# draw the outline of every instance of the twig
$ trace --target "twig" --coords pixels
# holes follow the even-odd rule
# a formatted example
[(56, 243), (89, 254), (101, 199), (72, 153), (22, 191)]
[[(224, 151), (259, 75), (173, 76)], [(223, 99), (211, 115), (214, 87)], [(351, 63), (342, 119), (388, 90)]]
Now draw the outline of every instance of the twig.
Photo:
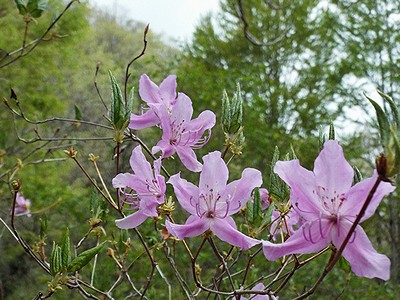
[(149, 28), (149, 24), (145, 27), (144, 31), (143, 40), (143, 47), (141, 53), (132, 59), (127, 65), (125, 73), (124, 92), (124, 96), (126, 106), (127, 104), (127, 86), (128, 80), (130, 76), (129, 71), (129, 69), (133, 62), (134, 62), (138, 59), (144, 55), (147, 47), (147, 35)]

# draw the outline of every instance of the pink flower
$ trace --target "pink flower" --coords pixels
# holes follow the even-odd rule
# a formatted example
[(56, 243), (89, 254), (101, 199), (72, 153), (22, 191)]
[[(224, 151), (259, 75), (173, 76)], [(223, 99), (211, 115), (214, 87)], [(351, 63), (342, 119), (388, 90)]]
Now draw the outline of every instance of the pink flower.
[[(177, 84), (175, 75), (171, 75), (164, 79), (164, 80), (159, 87), (153, 82), (149, 78), (146, 74), (143, 74), (139, 81), (139, 94), (143, 101), (145, 101), (148, 105), (157, 103), (165, 105), (168, 109), (185, 94), (179, 93), (177, 98), (176, 90)], [(148, 111), (141, 115), (131, 114), (131, 118), (129, 128), (136, 130), (145, 128), (160, 124), (160, 119), (151, 107)]]
[(17, 216), (27, 215), (29, 218), (31, 215), (30, 209), (31, 203), (32, 202), (28, 199), (25, 199), (22, 195), (22, 194), (18, 192), (16, 196), (16, 202), (14, 211), (14, 215)]
[[(197, 160), (196, 155), (193, 150), (200, 148), (208, 141), (211, 132), (211, 128), (215, 125), (216, 119), (215, 114), (210, 111), (203, 111), (198, 118), (192, 120), (193, 109), (191, 99), (185, 95), (183, 95), (169, 110), (164, 104), (149, 104), (160, 118), (163, 132), (162, 138), (152, 150), (153, 154), (162, 151), (162, 158), (170, 157), (175, 153), (177, 153), (182, 162), (187, 169), (194, 172), (200, 172), (202, 165)], [(204, 138), (203, 135), (206, 131), (208, 132)]]
[(146, 159), (142, 152), (141, 147), (137, 146), (132, 152), (130, 160), (130, 164), (134, 174), (128, 173), (119, 173), (112, 181), (113, 186), (119, 189), (119, 199), (126, 208), (132, 210), (137, 210), (136, 212), (122, 219), (116, 220), (116, 225), (122, 229), (134, 228), (141, 224), (149, 217), (154, 217), (158, 216), (157, 210), (157, 206), (163, 203), (166, 189), (164, 176), (160, 175), (161, 159), (154, 160), (154, 175), (150, 164)]
[(166, 228), (171, 235), (176, 236), (180, 239), (187, 237), (195, 237), (209, 230), (222, 240), (232, 245), (244, 249), (248, 249), (261, 242), (243, 234), (236, 229), (236, 225), (231, 215), (235, 214), (245, 206), (251, 195), (251, 191), (256, 187), (260, 186), (262, 182), (261, 173), (257, 170), (250, 168), (245, 169), (242, 174), (242, 178), (227, 184), (229, 174), (228, 169), (219, 152), (215, 151), (203, 157), (204, 164), (200, 175), (199, 188), (185, 180), (180, 178), (180, 174), (172, 175), (168, 182), (173, 185), (176, 196), (182, 207), (191, 214), (184, 225), (179, 225), (166, 221)]
[[(342, 148), (337, 141), (326, 141), (323, 149), (315, 161), (313, 173), (301, 167), (298, 160), (286, 161), (278, 161), (274, 170), (291, 188), (291, 202), (293, 209), (305, 220), (300, 228), (282, 244), (273, 244), (267, 241), (263, 241), (264, 254), (268, 260), (274, 260), (287, 254), (306, 254), (320, 251), (330, 243), (339, 249), (378, 176), (376, 172), (370, 177), (351, 187), (354, 173), (352, 168), (344, 157)], [(387, 281), (390, 276), (390, 261), (386, 256), (376, 252), (362, 227), (358, 225), (350, 241), (346, 246), (342, 255), (350, 263), (352, 270), (357, 276), (370, 278), (377, 277)], [(362, 218), (361, 222), (372, 216), (383, 197), (394, 190), (393, 186), (385, 182), (379, 185), (366, 212)]]

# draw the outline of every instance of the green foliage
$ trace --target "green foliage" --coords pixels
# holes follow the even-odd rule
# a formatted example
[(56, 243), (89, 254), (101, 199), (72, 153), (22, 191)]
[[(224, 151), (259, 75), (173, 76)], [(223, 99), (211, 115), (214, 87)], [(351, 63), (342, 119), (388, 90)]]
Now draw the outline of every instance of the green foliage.
[(262, 209), (260, 193), (259, 188), (255, 188), (253, 192), (253, 199), (252, 201), (248, 201), (246, 207), (246, 220), (252, 225), (259, 226), (262, 220)]
[(71, 261), (67, 268), (68, 273), (72, 273), (77, 271), (79, 270), (88, 264), (102, 249), (107, 241), (104, 241), (98, 245), (81, 253)]

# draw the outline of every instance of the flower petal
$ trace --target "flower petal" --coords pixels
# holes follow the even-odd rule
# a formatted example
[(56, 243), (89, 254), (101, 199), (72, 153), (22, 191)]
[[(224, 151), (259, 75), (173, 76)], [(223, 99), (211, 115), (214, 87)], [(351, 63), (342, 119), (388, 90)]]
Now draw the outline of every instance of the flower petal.
[(156, 217), (158, 216), (157, 207), (159, 204), (163, 203), (163, 199), (152, 196), (141, 196), (139, 204), (139, 211), (145, 215), (149, 217)]
[(185, 167), (189, 170), (193, 172), (200, 172), (202, 169), (202, 164), (198, 161), (195, 153), (193, 149), (187, 146), (176, 146), (175, 149), (181, 161)]
[(169, 76), (165, 78), (159, 87), (160, 95), (164, 102), (167, 106), (174, 104), (176, 97), (177, 97), (176, 92), (177, 84), (175, 75), (169, 75)]
[[(314, 222), (307, 222), (289, 237), (284, 243), (278, 244), (274, 244), (268, 241), (263, 241), (263, 251), (266, 258), (271, 261), (275, 260), (283, 256), (291, 254), (305, 254), (317, 252), (321, 250), (328, 245), (330, 241), (328, 232), (330, 231), (331, 225), (329, 225), (330, 221), (318, 220)], [(323, 234), (322, 230), (327, 233), (328, 234)]]
[(240, 232), (235, 228), (230, 225), (233, 220), (231, 217), (227, 217), (224, 219), (213, 218), (210, 223), (210, 228), (217, 237), (223, 241), (240, 248), (246, 250), (260, 243), (261, 241), (252, 238), (247, 236)]
[(347, 192), (350, 188), (352, 184), (354, 173), (354, 171), (350, 164), (345, 159), (342, 148), (337, 141), (333, 140), (325, 141), (324, 147), (316, 159), (314, 165), (314, 172), (317, 184), (325, 188), (329, 188), (330, 194), (335, 192), (340, 195)]
[(223, 192), (226, 187), (226, 184), (229, 176), (228, 169), (224, 161), (221, 157), (221, 153), (218, 151), (214, 151), (204, 156), (203, 159), (204, 162), (200, 176), (199, 185), (200, 192), (206, 195), (209, 194), (211, 189), (215, 192)]
[[(229, 204), (229, 215), (233, 214), (239, 211), (248, 201), (251, 197), (251, 193), (254, 188), (261, 186), (262, 182), (262, 177), (261, 172), (255, 169), (251, 168), (245, 168), (242, 173), (242, 177), (238, 180), (236, 180), (228, 184), (224, 192), (223, 198), (227, 199), (231, 197), (231, 200)], [(219, 176), (219, 171), (213, 176)], [(226, 206), (226, 204), (223, 205)]]
[(195, 204), (199, 197), (199, 188), (193, 184), (184, 179), (180, 178), (180, 173), (170, 176), (170, 178), (167, 182), (173, 185), (175, 194), (181, 206), (188, 212), (192, 215), (197, 215), (196, 211)]
[[(362, 227), (358, 225), (355, 231), (355, 236), (350, 239), (350, 241), (346, 246), (342, 254), (345, 259), (350, 263), (352, 270), (357, 276), (362, 277), (372, 278), (376, 277), (385, 280), (389, 280), (390, 276), (390, 261), (388, 257), (382, 254), (376, 252)], [(332, 236), (333, 244), (339, 249), (343, 241), (351, 227), (352, 223), (343, 220), (340, 224), (340, 232), (344, 234), (337, 234)]]
[[(179, 93), (179, 97), (174, 106), (172, 107), (171, 112), (171, 122), (175, 122), (176, 125), (188, 122), (190, 122), (192, 118), (193, 110), (192, 102), (190, 98), (186, 95), (182, 93)], [(186, 124), (183, 126), (186, 127)]]
[(132, 188), (131, 184), (134, 180), (134, 175), (129, 173), (119, 173), (121, 174), (117, 174), (112, 180), (112, 184), (114, 188), (119, 188), (130, 187)]
[(127, 229), (134, 228), (138, 226), (144, 222), (144, 221), (149, 217), (145, 215), (140, 211), (138, 211), (122, 219), (119, 219), (115, 221), (117, 227), (121, 228), (122, 229)]
[(316, 187), (314, 174), (301, 166), (298, 160), (292, 160), (290, 161), (278, 161), (274, 168), (274, 172), (278, 174), (280, 178), (290, 186), (291, 192), (290, 200), (295, 210), (306, 220), (312, 220), (316, 217), (319, 217), (322, 208), (318, 197), (315, 190)]
[[(378, 177), (377, 173), (375, 170), (373, 176), (362, 181), (351, 187), (350, 191), (347, 193), (346, 198), (342, 205), (340, 213), (347, 216), (351, 215), (355, 218), (358, 213), (365, 202), (370, 192)], [(377, 208), (383, 197), (390, 193), (394, 191), (395, 187), (389, 183), (385, 182), (381, 182), (373, 196), (372, 200), (368, 206), (366, 211), (360, 222), (365, 220), (372, 216), (375, 212)]]
[(190, 216), (187, 220), (185, 224), (183, 225), (174, 224), (167, 220), (166, 223), (166, 227), (169, 233), (174, 236), (179, 237), (177, 238), (181, 240), (187, 237), (193, 237), (198, 236), (205, 232), (205, 231), (209, 229), (209, 225), (206, 219), (202, 219), (196, 216)]
[(160, 119), (159, 118), (156, 114), (153, 109), (150, 109), (143, 114), (141, 115), (136, 115), (132, 113), (130, 117), (130, 122), (128, 126), (130, 128), (134, 130), (138, 130), (150, 127), (156, 125), (160, 123)]
[(201, 138), (205, 131), (206, 130), (211, 128), (215, 125), (216, 121), (216, 117), (214, 113), (208, 110), (201, 112), (199, 116), (186, 124), (185, 130), (193, 135), (191, 138), (196, 141)]
[(147, 180), (151, 182), (153, 178), (153, 174), (152, 169), (150, 164), (146, 159), (142, 151), (141, 146), (137, 146), (137, 147), (133, 149), (132, 154), (130, 158), (130, 165), (132, 169), (136, 176), (141, 177), (143, 181)]
[(152, 81), (150, 79), (146, 74), (144, 74), (140, 77), (139, 82), (139, 94), (143, 101), (147, 103), (161, 103), (161, 96), (159, 91), (159, 87)]

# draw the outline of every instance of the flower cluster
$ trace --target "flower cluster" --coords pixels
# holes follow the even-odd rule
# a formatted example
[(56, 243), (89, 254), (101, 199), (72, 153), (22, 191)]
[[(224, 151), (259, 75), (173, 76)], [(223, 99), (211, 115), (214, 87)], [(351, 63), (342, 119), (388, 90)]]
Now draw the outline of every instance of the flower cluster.
[[(161, 152), (161, 157), (154, 161), (153, 169), (143, 154), (140, 145), (133, 150), (130, 162), (134, 174), (126, 173), (117, 175), (113, 180), (113, 186), (119, 189), (119, 200), (122, 207), (138, 211), (116, 222), (117, 226), (124, 229), (133, 228), (143, 223), (147, 217), (158, 217), (157, 207), (164, 203), (166, 188), (165, 179), (160, 173), (162, 159), (177, 153), (183, 164), (188, 170), (201, 173), (198, 186), (183, 179), (179, 173), (171, 176), (167, 182), (173, 187), (177, 199), (181, 207), (190, 214), (184, 225), (176, 224), (170, 220), (165, 220), (165, 225), (170, 235), (183, 239), (197, 236), (210, 231), (223, 241), (245, 250), (261, 243), (265, 257), (271, 261), (290, 254), (306, 254), (320, 251), (330, 244), (339, 249), (356, 219), (378, 176), (376, 172), (372, 176), (352, 186), (354, 170), (345, 159), (341, 145), (335, 140), (327, 141), (315, 162), (313, 172), (301, 167), (298, 160), (278, 161), (273, 169), (290, 188), (290, 203), (285, 206), (292, 209), (283, 215), (276, 211), (272, 213), (272, 224), (270, 228), (270, 240), (259, 240), (248, 236), (239, 231), (232, 216), (242, 210), (251, 198), (253, 189), (262, 186), (262, 176), (260, 171), (250, 168), (244, 169), (240, 179), (228, 183), (229, 172), (226, 164), (218, 151), (211, 152), (203, 157), (203, 165), (198, 161), (193, 150), (203, 146), (208, 140), (211, 129), (215, 123), (215, 115), (210, 111), (203, 111), (198, 118), (192, 120), (193, 109), (191, 99), (183, 93), (176, 93), (176, 76), (168, 76), (158, 87), (144, 74), (140, 79), (139, 86), (140, 97), (148, 104), (148, 110), (142, 115), (132, 115), (129, 127), (135, 130), (157, 125), (162, 129), (162, 138), (152, 150), (153, 154)], [(358, 224), (342, 254), (350, 264), (354, 273), (361, 277), (389, 279), (390, 262), (387, 257), (376, 252), (361, 226)], [(393, 191), (394, 187), (389, 182), (383, 182), (377, 188), (365, 213), (361, 218), (361, 222), (372, 216), (383, 197)], [(267, 209), (271, 200), (266, 189), (260, 189), (262, 209)], [(275, 243), (279, 237), (289, 237), (282, 243)], [(269, 297), (259, 295), (261, 300)]]

